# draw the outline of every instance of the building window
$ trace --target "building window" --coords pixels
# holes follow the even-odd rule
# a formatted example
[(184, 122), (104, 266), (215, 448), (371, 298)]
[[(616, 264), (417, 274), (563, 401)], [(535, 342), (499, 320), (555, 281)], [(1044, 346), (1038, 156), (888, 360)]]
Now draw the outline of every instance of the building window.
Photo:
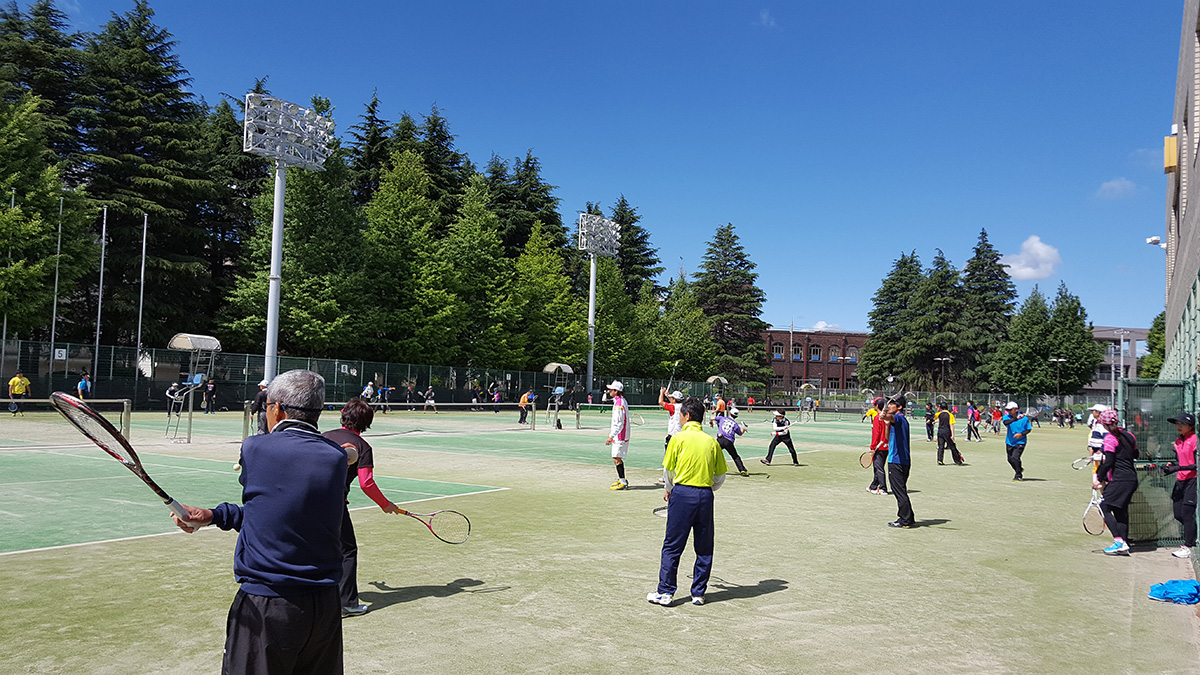
[(792, 359), (795, 361), (803, 360), (803, 346), (794, 344), (792, 347)]
[(784, 377), (780, 376), (776, 376), (771, 378), (771, 384), (772, 388), (781, 388), (784, 384)]
[(809, 351), (809, 355), (810, 361), (821, 361), (821, 350), (820, 346), (816, 345), (811, 345)]
[(856, 363), (859, 357), (859, 351), (857, 347), (850, 346), (852, 347), (848, 347), (846, 354), (848, 360), (852, 363)]
[(840, 348), (837, 346), (830, 346), (828, 351), (829, 355), (829, 362), (837, 362), (841, 354)]
[(795, 391), (799, 391), (804, 384), (804, 380), (800, 378), (794, 378), (792, 381), (792, 389)]
[(833, 389), (841, 389), (840, 383), (840, 379), (832, 377), (828, 379), (828, 388)]
[(773, 359), (778, 360), (783, 360), (784, 348), (782, 343), (777, 342), (772, 345), (772, 351)]
[(855, 375), (851, 377), (847, 378), (845, 385), (846, 389), (859, 389), (859, 384)]

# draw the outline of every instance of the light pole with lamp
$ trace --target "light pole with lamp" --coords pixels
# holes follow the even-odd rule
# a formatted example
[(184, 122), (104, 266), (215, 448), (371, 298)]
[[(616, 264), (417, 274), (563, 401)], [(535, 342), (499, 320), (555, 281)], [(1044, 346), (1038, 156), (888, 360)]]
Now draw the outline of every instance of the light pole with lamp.
[(334, 131), (334, 122), (314, 112), (284, 100), (249, 92), (245, 99), (244, 151), (275, 160), (274, 205), (269, 278), (269, 289), (264, 368), (264, 379), (270, 381), (276, 375), (278, 355), (278, 333), (281, 280), (284, 202), (287, 166), (294, 166), (308, 170), (321, 171), (328, 154)]
[(933, 360), (941, 363), (942, 374), (941, 383), (943, 389), (947, 388), (946, 387), (946, 375), (945, 371), (947, 362), (953, 361), (953, 357), (935, 357)]
[(594, 381), (595, 312), (596, 306), (597, 256), (617, 257), (620, 232), (620, 225), (615, 222), (593, 214), (581, 213), (579, 218), (578, 231), (579, 240), (578, 248), (590, 254), (590, 272), (588, 322), (588, 339), (589, 347), (587, 363), (587, 390), (589, 394), (593, 391)]
[(1068, 360), (1061, 358), (1051, 358), (1047, 361), (1056, 365), (1056, 404), (1060, 409), (1062, 406), (1060, 388), (1060, 380), (1061, 364), (1066, 362)]

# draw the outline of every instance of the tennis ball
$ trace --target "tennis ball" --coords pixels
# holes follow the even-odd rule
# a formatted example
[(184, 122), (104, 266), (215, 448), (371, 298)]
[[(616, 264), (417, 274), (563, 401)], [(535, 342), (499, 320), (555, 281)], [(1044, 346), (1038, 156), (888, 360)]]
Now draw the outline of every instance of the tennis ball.
[(240, 463), (234, 463), (233, 466), (233, 470), (238, 473), (241, 469), (241, 467)]

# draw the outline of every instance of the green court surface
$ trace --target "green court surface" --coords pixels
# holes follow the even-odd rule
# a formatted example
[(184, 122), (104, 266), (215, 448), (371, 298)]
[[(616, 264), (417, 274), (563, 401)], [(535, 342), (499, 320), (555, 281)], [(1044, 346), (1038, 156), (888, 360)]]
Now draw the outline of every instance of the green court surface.
[[(656, 584), (664, 521), (650, 513), (663, 499), (656, 485), (665, 424), (657, 418), (634, 430), (628, 473), (633, 490), (609, 491), (615, 475), (604, 440), (607, 428), (494, 431), (373, 431), (377, 473), (429, 482), (384, 485), (387, 490), (439, 491), (447, 482), (464, 491), (507, 489), (441, 498), (431, 504), (464, 512), (472, 519), (472, 538), (460, 547), (441, 544), (417, 523), (367, 508), (353, 512), (359, 547), (359, 596), (373, 611), (344, 622), (346, 673), (670, 673), (685, 669), (739, 673), (1200, 673), (1200, 624), (1194, 607), (1158, 604), (1145, 598), (1151, 583), (1192, 576), (1189, 563), (1152, 548), (1110, 558), (1099, 551), (1112, 540), (1085, 534), (1080, 521), (1090, 493), (1089, 474), (1069, 468), (1085, 443), (1086, 430), (1034, 429), (1025, 457), (1027, 482), (1013, 483), (1001, 439), (986, 433), (984, 443), (962, 444), (969, 466), (938, 466), (917, 422), (910, 490), (919, 527), (905, 531), (884, 526), (895, 517), (895, 499), (865, 492), (871, 473), (858, 465), (870, 427), (848, 418), (793, 427), (802, 466), (759, 464), (770, 436), (760, 424), (737, 444), (754, 475), (730, 477), (717, 495), (715, 572), (703, 607), (686, 602), (692, 552), (682, 558), (675, 604), (663, 608), (644, 601)], [(231, 574), (235, 533), (206, 528), (195, 534), (128, 539), (1, 556), (0, 673), (210, 673), (219, 671), (226, 613), (237, 588)], [(115, 514), (157, 532), (167, 523), (152, 494), (115, 462), (79, 459), (92, 451), (74, 449), (0, 451), (4, 483), (78, 479), (91, 498), (57, 507), (64, 489), (53, 482), (5, 499), (3, 550), (31, 548), (34, 534), (89, 540), (126, 536)], [(150, 435), (159, 417), (134, 414), (134, 441), (164, 485), (186, 503), (238, 498), (230, 463), (236, 458), (241, 417), (208, 416), (192, 445), (172, 445)], [(31, 430), (0, 419), (0, 438), (28, 438)], [(17, 535), (12, 520), (35, 517), (41, 524)], [(52, 477), (38, 467), (62, 461)]]

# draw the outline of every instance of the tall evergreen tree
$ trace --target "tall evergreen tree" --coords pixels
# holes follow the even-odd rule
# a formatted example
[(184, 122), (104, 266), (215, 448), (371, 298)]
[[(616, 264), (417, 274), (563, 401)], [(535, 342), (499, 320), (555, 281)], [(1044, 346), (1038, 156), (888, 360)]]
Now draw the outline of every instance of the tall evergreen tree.
[(14, 1), (0, 8), (0, 100), (15, 102), (25, 94), (35, 95), (44, 100), (39, 112), (44, 117), (45, 141), (60, 161), (66, 163), (61, 169), (65, 178), (73, 181), (75, 164), (81, 148), (79, 126), (81, 112), (78, 101), (83, 54), (79, 46), (81, 36), (69, 30), (69, 18), (49, 0), (38, 0), (30, 6), (28, 13), (22, 13)]
[(562, 259), (548, 237), (544, 234), (540, 222), (535, 222), (522, 254), (516, 261), (514, 281), (510, 295), (516, 322), (511, 335), (522, 340), (523, 362), (522, 369), (537, 371), (551, 361), (578, 365), (584, 361), (587, 344), (586, 306), (571, 294), (570, 282), (564, 272)]
[(718, 348), (712, 337), (711, 322), (697, 303), (693, 287), (681, 270), (680, 275), (672, 280), (666, 291), (663, 306), (663, 312), (655, 331), (655, 341), (660, 347), (662, 352), (660, 370), (674, 370), (676, 379), (680, 381), (703, 381), (716, 371)]
[(656, 283), (655, 279), (664, 269), (660, 264), (658, 249), (651, 247), (649, 231), (639, 224), (641, 217), (622, 194), (612, 209), (611, 219), (621, 227), (618, 251), (618, 264), (625, 279), (626, 291), (635, 302), (642, 302), (642, 289), (644, 282), (651, 281), (650, 291), (652, 297), (658, 298), (665, 289)]
[(421, 261), (430, 251), (431, 232), (439, 216), (435, 204), (430, 198), (430, 180), (421, 158), (415, 152), (406, 151), (393, 154), (390, 168), (381, 178), (379, 189), (365, 209), (366, 225), (363, 265), (370, 272), (372, 283), (370, 318), (371, 330), (366, 333), (373, 344), (375, 353), (388, 360), (416, 363), (424, 349), (416, 335), (418, 320), (415, 307)]
[(382, 176), (387, 170), (393, 148), (391, 140), (388, 135), (390, 124), (379, 117), (379, 102), (377, 92), (373, 92), (371, 101), (365, 105), (365, 110), (360, 122), (350, 128), (350, 134), (353, 140), (349, 149), (351, 167), (354, 173), (354, 191), (356, 204), (360, 206), (369, 202), (378, 188)]
[(1055, 374), (1049, 359), (1056, 356), (1057, 351), (1052, 341), (1052, 331), (1050, 323), (1050, 309), (1043, 295), (1036, 285), (1011, 321), (1007, 338), (998, 347), (992, 373), (992, 383), (1000, 390), (1017, 394), (1039, 396), (1055, 392)]
[(1148, 354), (1139, 361), (1138, 374), (1139, 378), (1156, 379), (1160, 376), (1162, 367), (1165, 361), (1165, 311), (1159, 314), (1153, 321), (1147, 336), (1147, 342)]
[[(921, 389), (954, 390), (961, 385), (959, 375), (962, 358), (961, 347), (958, 338), (964, 327), (963, 319), (965, 306), (959, 274), (939, 249), (909, 300), (908, 337), (899, 343), (900, 362), (910, 364), (917, 377), (905, 379)], [(935, 360), (944, 358), (952, 359), (946, 362)]]
[(860, 382), (868, 386), (882, 388), (892, 386), (902, 390), (915, 387), (918, 376), (910, 355), (904, 347), (906, 341), (912, 339), (913, 306), (915, 293), (924, 276), (916, 251), (899, 256), (873, 297), (873, 307), (869, 314), (870, 337), (861, 351), (857, 372)]
[(959, 340), (959, 370), (965, 386), (973, 388), (991, 381), (990, 365), (998, 346), (1005, 338), (1016, 303), (1016, 289), (1005, 267), (1000, 261), (1000, 253), (989, 242), (986, 230), (981, 230), (978, 241), (961, 277), (965, 308)]
[(207, 267), (211, 275), (208, 316), (215, 316), (232, 290), (237, 276), (245, 272), (247, 244), (254, 233), (253, 200), (267, 189), (270, 166), (267, 160), (244, 152), (242, 122), (232, 106), (224, 99), (208, 114), (201, 133), (200, 150), (211, 186), (198, 203), (200, 221), (207, 230), (209, 242), (204, 250)]
[(598, 261), (597, 274), (596, 339), (595, 350), (595, 371), (599, 377), (624, 376), (646, 376), (658, 364), (655, 358), (656, 352), (651, 335), (644, 324), (645, 316), (624, 291), (624, 280), (616, 263), (608, 258), (602, 258)]
[(83, 120), (84, 142), (83, 171), (91, 196), (108, 209), (108, 248), (102, 339), (110, 343), (130, 343), (136, 332), (143, 213), (149, 216), (150, 226), (143, 340), (147, 344), (163, 343), (175, 332), (207, 329), (208, 298), (213, 294), (204, 254), (209, 239), (198, 217), (197, 201), (213, 189), (204, 173), (198, 141), (203, 115), (186, 86), (191, 81), (175, 53), (171, 34), (153, 22), (154, 13), (145, 0), (138, 0), (127, 14), (113, 16), (101, 32), (88, 39), (81, 105), (88, 110)]
[(425, 169), (430, 179), (430, 197), (437, 206), (440, 216), (435, 234), (442, 236), (456, 217), (461, 197), (464, 191), (467, 179), (473, 171), (467, 156), (455, 148), (455, 136), (450, 132), (449, 123), (435, 104), (419, 127), (418, 151), (425, 163)]
[(1044, 393), (1074, 394), (1093, 381), (1097, 369), (1103, 360), (1103, 347), (1095, 341), (1091, 324), (1087, 321), (1087, 314), (1078, 297), (1070, 293), (1065, 283), (1060, 283), (1050, 315), (1050, 358), (1066, 359), (1062, 364), (1053, 364), (1055, 385)]
[(718, 227), (709, 243), (694, 285), (697, 302), (712, 323), (712, 336), (719, 349), (715, 365), (717, 372), (730, 380), (753, 386), (764, 386), (773, 372), (768, 365), (766, 352), (762, 346), (762, 334), (768, 325), (759, 318), (765, 297), (756, 284), (755, 264), (750, 260), (734, 230), (732, 223)]

